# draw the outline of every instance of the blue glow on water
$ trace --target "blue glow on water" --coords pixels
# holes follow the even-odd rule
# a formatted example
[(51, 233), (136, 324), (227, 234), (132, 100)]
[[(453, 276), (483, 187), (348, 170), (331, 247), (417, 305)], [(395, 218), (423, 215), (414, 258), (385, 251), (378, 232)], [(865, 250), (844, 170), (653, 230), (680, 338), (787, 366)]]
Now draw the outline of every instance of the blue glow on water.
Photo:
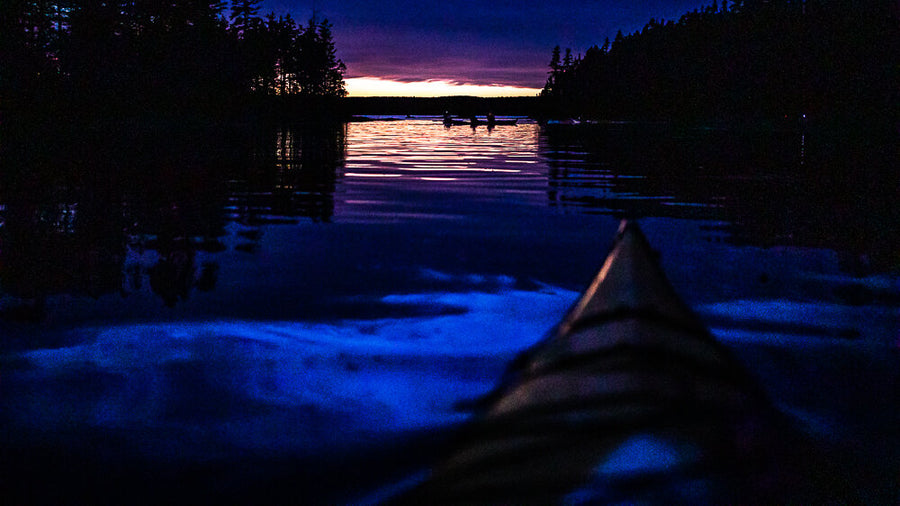
[[(553, 327), (599, 266), (622, 216), (638, 217), (676, 290), (759, 380), (778, 406), (810, 434), (886, 463), (899, 456), (897, 387), (900, 383), (900, 285), (893, 248), (893, 272), (876, 262), (877, 246), (860, 253), (851, 239), (868, 237), (863, 219), (834, 231), (817, 204), (842, 196), (814, 188), (819, 172), (809, 180), (773, 158), (765, 171), (728, 153), (726, 167), (698, 167), (691, 157), (698, 151), (719, 155), (715, 142), (627, 134), (626, 128), (557, 135), (531, 122), (494, 130), (444, 127), (432, 120), (348, 124), (334, 143), (341, 155), (319, 175), (303, 154), (318, 143), (286, 131), (277, 135), (293, 147), (275, 152), (275, 133), (269, 141), (271, 167), (260, 169), (264, 178), (228, 181), (228, 202), (197, 212), (193, 193), (189, 202), (135, 201), (132, 208), (166, 209), (161, 225), (110, 237), (99, 212), (99, 230), (60, 228), (66, 234), (79, 234), (88, 250), (51, 258), (46, 266), (34, 254), (12, 257), (26, 272), (54, 271), (45, 301), (13, 293), (6, 278), (0, 301), (0, 332), (9, 336), (0, 355), (0, 436), (27, 449), (98, 440), (156, 460), (199, 460), (244, 454), (324, 456), (334, 451), (384, 445), (418, 431), (438, 431), (466, 419), (452, 405), (490, 390), (510, 359)], [(174, 223), (223, 234), (168, 252), (160, 244)], [(123, 265), (96, 265), (95, 238), (107, 237), (110, 251), (127, 242)], [(56, 251), (59, 237), (29, 237), (19, 222), (20, 244), (37, 243), (37, 252)], [(0, 208), (7, 232), (17, 211), (3, 201)], [(49, 268), (74, 258), (83, 260), (60, 271)], [(594, 134), (597, 146), (578, 141)], [(105, 277), (122, 266), (126, 275)], [(209, 239), (206, 250), (190, 249)]]
[(305, 452), (376, 443), (389, 435), (458, 423), (467, 416), (454, 410), (454, 404), (488, 392), (514, 354), (537, 340), (574, 299), (576, 293), (547, 287), (539, 292), (507, 290), (497, 293), (439, 293), (386, 296), (385, 304), (458, 306), (465, 311), (445, 316), (352, 321), (330, 324), (284, 322), (224, 321), (128, 325), (80, 329), (88, 338), (80, 345), (26, 352), (19, 357), (28, 365), (4, 372), (4, 383), (15, 387), (17, 396), (7, 396), (3, 404), (18, 426), (46, 432), (125, 427), (138, 431), (151, 453), (177, 444), (186, 432), (203, 436), (186, 444), (185, 453), (205, 454), (222, 445), (272, 452)]
[(605, 460), (598, 467), (596, 472), (608, 475), (632, 475), (646, 473), (654, 473), (668, 471), (684, 462), (685, 457), (675, 446), (661, 438), (650, 434), (639, 434), (628, 439), (609, 453)]

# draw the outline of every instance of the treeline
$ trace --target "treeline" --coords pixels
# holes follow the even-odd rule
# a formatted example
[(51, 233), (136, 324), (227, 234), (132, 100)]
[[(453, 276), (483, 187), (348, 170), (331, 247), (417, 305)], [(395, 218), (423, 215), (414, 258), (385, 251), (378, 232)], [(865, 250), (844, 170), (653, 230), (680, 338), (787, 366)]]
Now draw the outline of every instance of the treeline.
[(168, 1), (143, 0), (102, 2), (91, 0), (46, 1), (2, 0), (0, 10), (0, 121), (33, 117), (42, 111), (66, 115), (138, 115), (171, 114), (200, 117), (219, 117), (261, 96), (292, 95), (307, 97), (339, 97), (346, 94), (343, 79), (344, 65), (336, 56), (329, 21), (312, 18), (306, 25), (296, 23), (290, 16), (258, 15), (260, 0), (233, 0), (229, 3), (192, 0)]
[(900, 71), (900, 24), (897, 3), (889, 0), (747, 0), (715, 1), (709, 6), (683, 15), (677, 22), (651, 19), (643, 29), (627, 36), (619, 32), (612, 42), (607, 39), (602, 46), (593, 46), (580, 56), (555, 48), (551, 57), (549, 77), (542, 92), (547, 108), (561, 115), (601, 118), (764, 120), (810, 118), (861, 119), (881, 118), (896, 123)]

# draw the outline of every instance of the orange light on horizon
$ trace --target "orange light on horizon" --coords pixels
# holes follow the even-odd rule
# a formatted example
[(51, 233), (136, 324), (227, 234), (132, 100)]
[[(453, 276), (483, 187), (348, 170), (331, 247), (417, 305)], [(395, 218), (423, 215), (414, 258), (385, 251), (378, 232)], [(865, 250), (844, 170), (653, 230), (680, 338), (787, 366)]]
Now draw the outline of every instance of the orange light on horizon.
[(369, 97), (373, 96), (392, 97), (435, 97), (464, 95), (468, 96), (491, 97), (537, 96), (541, 89), (510, 86), (459, 84), (441, 80), (432, 80), (413, 82), (402, 82), (371, 77), (345, 78), (346, 88), (350, 97)]

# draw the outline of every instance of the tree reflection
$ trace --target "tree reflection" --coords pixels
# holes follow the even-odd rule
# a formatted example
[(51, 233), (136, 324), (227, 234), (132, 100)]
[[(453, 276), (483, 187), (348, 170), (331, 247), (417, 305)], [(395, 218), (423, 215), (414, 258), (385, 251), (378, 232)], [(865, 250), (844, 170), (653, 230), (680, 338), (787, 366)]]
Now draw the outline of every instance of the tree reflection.
[(154, 292), (162, 298), (166, 305), (173, 307), (179, 299), (184, 300), (188, 298), (193, 284), (193, 276), (195, 271), (193, 250), (186, 248), (185, 249), (171, 252), (161, 257), (159, 261), (148, 271), (150, 285)]
[(858, 135), (852, 138), (847, 132), (704, 129), (681, 129), (663, 124), (597, 125), (543, 127), (541, 137), (541, 150), (549, 164), (548, 203), (553, 206), (625, 217), (666, 217), (717, 221), (715, 234), (725, 233), (728, 241), (743, 245), (819, 247), (832, 249), (842, 254), (845, 263), (869, 265), (871, 270), (896, 268), (900, 262), (893, 246), (900, 241), (900, 212), (891, 204), (900, 189), (889, 173), (897, 154), (897, 145)]
[[(2, 189), (3, 219), (0, 248), (0, 278), (3, 294), (15, 300), (4, 303), (6, 317), (41, 319), (45, 298), (56, 295), (88, 296), (96, 298), (109, 294), (127, 294), (143, 287), (142, 278), (152, 271), (139, 264), (129, 265), (126, 276), (126, 259), (148, 250), (159, 250), (161, 267), (153, 268), (150, 285), (169, 303), (171, 289), (158, 288), (168, 262), (181, 250), (184, 258), (193, 259), (194, 243), (203, 244), (223, 233), (221, 185), (204, 179), (210, 164), (194, 146), (210, 146), (199, 142), (210, 132), (174, 130), (171, 125), (118, 128), (111, 124), (104, 127), (74, 129), (72, 125), (31, 125), (26, 132), (4, 129)], [(41, 139), (41, 143), (17, 142), (22, 139)]]
[(291, 222), (303, 216), (317, 222), (330, 222), (334, 212), (334, 197), (337, 168), (343, 165), (346, 149), (346, 128), (344, 124), (327, 124), (314, 127), (307, 125), (282, 126), (268, 131), (259, 139), (245, 171), (232, 180), (232, 198), (236, 220), (251, 225)]
[(113, 212), (106, 213), (87, 202), (77, 203), (66, 200), (50, 202), (35, 194), (25, 195), (13, 193), (6, 202), (0, 254), (0, 270), (4, 292), (22, 300), (22, 304), (13, 307), (7, 311), (10, 316), (27, 319), (40, 319), (43, 315), (45, 297), (57, 293), (70, 293), (96, 297), (120, 290), (122, 279), (121, 266), (124, 258), (125, 246), (121, 233), (109, 234), (119, 226), (121, 216)]
[[(113, 294), (124, 296), (149, 289), (170, 307), (189, 299), (192, 292), (214, 290), (220, 272), (214, 255), (228, 248), (223, 242), (229, 220), (252, 226), (297, 221), (302, 217), (327, 223), (333, 215), (336, 168), (342, 164), (345, 151), (344, 127), (338, 124), (327, 127), (221, 127), (209, 124), (177, 125), (165, 122), (123, 126), (111, 122), (95, 128), (72, 129), (63, 124), (30, 125), (27, 132), (15, 131), (5, 124), (2, 148), (3, 171), (0, 180), (0, 209), (3, 221), (0, 230), (0, 309), (7, 318), (37, 320), (43, 317), (46, 297), (61, 295), (100, 297)], [(240, 243), (234, 249), (252, 252), (263, 234), (258, 228), (237, 231)]]
[(0, 231), (0, 279), (4, 294), (18, 298), (18, 304), (0, 306), (7, 315), (29, 319), (41, 319), (46, 296), (60, 293), (87, 295), (95, 298), (122, 289), (122, 266), (126, 251), (123, 229), (126, 223), (122, 199), (109, 198), (118, 192), (113, 188), (116, 179), (94, 150), (86, 147), (88, 133), (83, 131), (68, 139), (58, 135), (65, 125), (56, 122), (36, 123), (15, 126), (4, 124), (0, 156), (3, 163), (0, 191), (4, 225)]

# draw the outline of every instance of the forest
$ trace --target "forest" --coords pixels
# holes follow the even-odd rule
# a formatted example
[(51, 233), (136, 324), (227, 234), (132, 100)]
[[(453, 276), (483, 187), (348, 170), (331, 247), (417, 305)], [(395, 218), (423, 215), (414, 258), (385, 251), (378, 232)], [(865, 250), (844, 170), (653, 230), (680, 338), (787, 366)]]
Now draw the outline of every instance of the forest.
[(55, 1), (2, 0), (0, 8), (0, 121), (7, 122), (44, 117), (121, 118), (183, 117), (197, 120), (216, 119), (244, 112), (241, 107), (261, 101), (261, 97), (288, 96), (319, 100), (344, 96), (344, 65), (336, 56), (330, 23), (313, 15), (305, 25), (287, 16), (259, 15), (260, 0), (233, 0), (229, 3), (193, 0), (159, 2), (154, 0), (112, 1), (77, 0)]
[[(126, 252), (130, 247), (157, 251), (160, 260), (136, 280), (146, 276), (152, 289), (170, 306), (196, 285), (200, 291), (215, 284), (216, 265), (195, 265), (196, 250), (218, 251), (226, 217), (222, 209), (228, 193), (227, 180), (251, 181), (268, 191), (280, 184), (319, 186), (302, 178), (335, 178), (332, 166), (298, 175), (293, 165), (275, 165), (275, 150), (260, 150), (255, 147), (276, 144), (277, 134), (290, 123), (309, 123), (328, 132), (320, 143), (304, 142), (303, 164), (316, 152), (343, 149), (338, 139), (321, 119), (341, 120), (331, 106), (344, 95), (343, 64), (336, 56), (330, 22), (313, 15), (307, 23), (298, 23), (289, 16), (260, 15), (259, 0), (234, 0), (230, 3), (189, 0), (40, 1), (0, 0), (0, 245), (0, 280), (4, 294), (24, 297), (28, 304), (11, 310), (27, 319), (42, 314), (44, 298), (51, 294), (72, 293), (97, 296), (122, 290)], [(328, 218), (328, 201), (317, 194), (297, 204), (300, 212)]]
[(664, 119), (789, 122), (795, 124), (808, 118), (838, 123), (875, 121), (896, 127), (900, 73), (900, 24), (897, 1), (879, 0), (714, 0), (710, 6), (684, 14), (678, 21), (651, 19), (642, 29), (626, 36), (620, 31), (614, 39), (587, 49), (583, 55), (555, 47), (552, 53), (548, 78), (542, 93), (546, 109), (563, 116), (602, 119)]

